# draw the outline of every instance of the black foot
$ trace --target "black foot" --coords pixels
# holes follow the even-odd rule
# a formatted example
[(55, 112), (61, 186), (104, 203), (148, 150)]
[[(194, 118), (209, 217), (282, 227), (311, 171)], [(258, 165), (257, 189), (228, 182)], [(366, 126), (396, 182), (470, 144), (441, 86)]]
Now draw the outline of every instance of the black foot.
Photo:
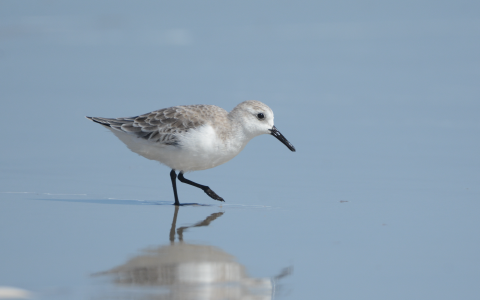
[(204, 192), (212, 198), (212, 199), (220, 201), (225, 202), (223, 198), (219, 196), (212, 190), (208, 187), (207, 186), (204, 190)]

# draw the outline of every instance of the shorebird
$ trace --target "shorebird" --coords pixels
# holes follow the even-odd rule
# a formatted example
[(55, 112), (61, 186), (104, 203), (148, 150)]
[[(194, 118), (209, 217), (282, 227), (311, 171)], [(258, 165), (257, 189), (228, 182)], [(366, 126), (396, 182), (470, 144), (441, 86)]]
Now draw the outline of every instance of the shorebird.
[(252, 138), (264, 134), (269, 134), (274, 136), (295, 153), (295, 148), (277, 129), (274, 125), (274, 114), (268, 106), (261, 102), (253, 100), (249, 100), (239, 104), (230, 112), (214, 105), (196, 105), (176, 106), (162, 109), (134, 117), (118, 118), (85, 117), (102, 125), (110, 130), (132, 151), (146, 158), (158, 161), (172, 169), (170, 174), (175, 200), (174, 205), (180, 205), (176, 185), (177, 173), (180, 181), (201, 189), (214, 200), (225, 201), (207, 186), (196, 183), (185, 178), (183, 173), (193, 171), (204, 170), (218, 166), (230, 160), (242, 151), (246, 145)]

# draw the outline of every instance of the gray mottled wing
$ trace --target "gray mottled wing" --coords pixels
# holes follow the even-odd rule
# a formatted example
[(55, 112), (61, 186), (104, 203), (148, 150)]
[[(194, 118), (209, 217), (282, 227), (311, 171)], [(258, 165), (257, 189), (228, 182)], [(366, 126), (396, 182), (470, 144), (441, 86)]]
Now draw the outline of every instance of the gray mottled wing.
[(191, 105), (189, 106), (179, 106), (162, 109), (135, 117), (125, 118), (117, 118), (113, 119), (109, 118), (91, 117), (86, 117), (93, 121), (116, 130), (135, 135), (140, 138), (167, 145), (178, 145), (178, 136), (186, 132), (191, 129), (201, 126), (208, 120), (209, 106), (205, 105)]

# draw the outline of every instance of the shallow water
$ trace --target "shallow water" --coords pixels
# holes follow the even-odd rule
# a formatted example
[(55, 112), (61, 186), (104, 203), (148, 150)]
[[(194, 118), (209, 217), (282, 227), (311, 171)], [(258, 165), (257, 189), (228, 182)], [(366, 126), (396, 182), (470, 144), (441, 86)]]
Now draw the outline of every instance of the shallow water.
[[(371, 7), (356, 3), (297, 3), (262, 2), (183, 4), (150, 3), (143, 6), (114, 2), (59, 3), (38, 1), (31, 8), (14, 1), (0, 2), (0, 100), (2, 104), (0, 174), (0, 298), (9, 292), (35, 299), (479, 299), (480, 270), (480, 217), (480, 153), (479, 51), (480, 23), (477, 4), (414, 2), (393, 6), (374, 2)], [(273, 108), (276, 126), (298, 150), (293, 153), (271, 136), (255, 137), (238, 157), (215, 169), (185, 174), (188, 179), (209, 186), (227, 202), (214, 201), (198, 189), (178, 182), (180, 202), (197, 204), (175, 208), (168, 169), (132, 153), (109, 132), (83, 116), (126, 117), (177, 104), (214, 104), (229, 110), (246, 99), (258, 99)]]

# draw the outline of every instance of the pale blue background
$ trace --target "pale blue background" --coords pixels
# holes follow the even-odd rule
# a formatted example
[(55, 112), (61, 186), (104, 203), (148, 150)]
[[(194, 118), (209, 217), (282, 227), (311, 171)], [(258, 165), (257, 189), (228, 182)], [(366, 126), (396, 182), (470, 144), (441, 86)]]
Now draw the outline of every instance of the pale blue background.
[(168, 169), (132, 153), (108, 131), (83, 116), (126, 117), (169, 106), (184, 104), (214, 104), (229, 110), (243, 100), (254, 99), (267, 103), (275, 112), (276, 125), (298, 150), (294, 154), (271, 136), (256, 137), (236, 159), (215, 169), (190, 174), (190, 179), (208, 185), (228, 202), (222, 208), (198, 189), (180, 184), (180, 200), (210, 204), (215, 206), (180, 208), (179, 224), (192, 224), (219, 210), (226, 213), (208, 227), (188, 230), (186, 240), (216, 246), (235, 256), (255, 278), (275, 276), (283, 267), (294, 265), (286, 299), (479, 299), (480, 274), (480, 158), (480, 2), (470, 1), (185, 1), (165, 2), (77, 1), (0, 1), (0, 99), (1, 103), (0, 210), (0, 285), (13, 286), (33, 291), (39, 299), (82, 299), (96, 294), (96, 286), (89, 274), (118, 266), (144, 248), (166, 244), (174, 207), (162, 205), (140, 205), (136, 201), (116, 202), (108, 198), (149, 201), (173, 201)]

